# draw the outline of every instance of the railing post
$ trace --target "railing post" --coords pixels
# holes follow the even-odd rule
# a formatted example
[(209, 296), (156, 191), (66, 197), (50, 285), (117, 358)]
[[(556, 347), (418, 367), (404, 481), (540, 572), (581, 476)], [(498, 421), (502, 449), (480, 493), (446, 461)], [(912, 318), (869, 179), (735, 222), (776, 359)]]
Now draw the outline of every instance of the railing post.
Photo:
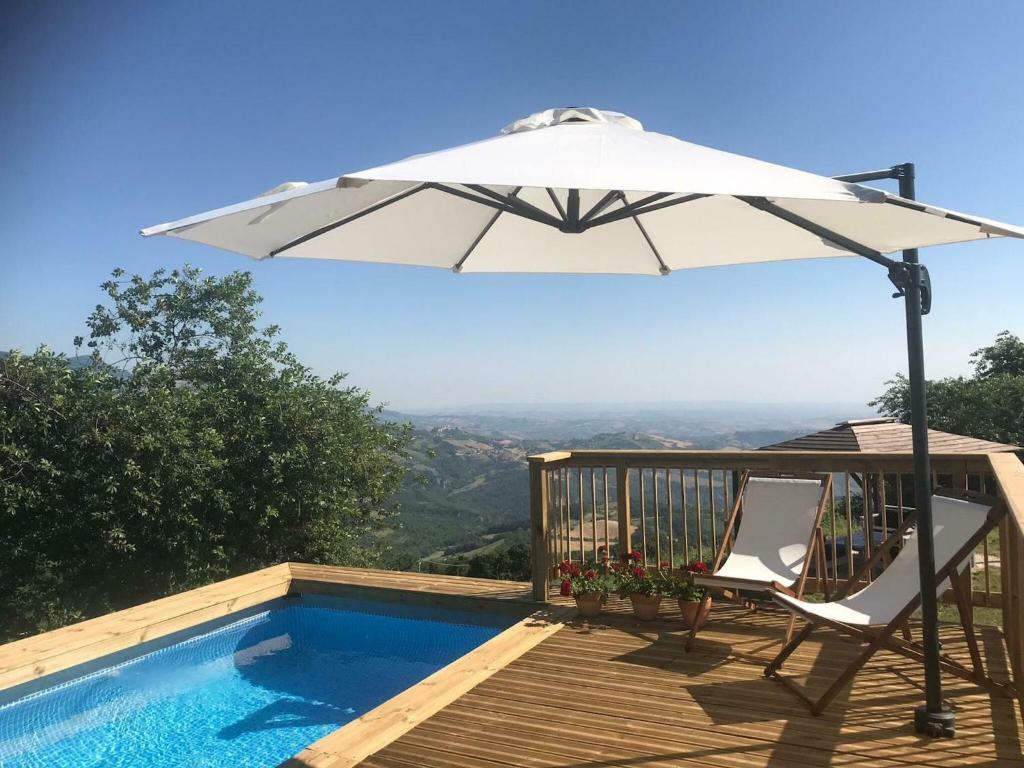
[(616, 497), (617, 513), (618, 555), (620, 559), (631, 551), (632, 547), (631, 538), (631, 520), (628, 467), (625, 463), (619, 462), (616, 466)]
[(530, 492), (531, 538), (531, 551), (533, 599), (537, 602), (548, 602), (548, 583), (550, 571), (548, 538), (549, 516), (549, 501), (547, 471), (542, 457), (529, 457)]

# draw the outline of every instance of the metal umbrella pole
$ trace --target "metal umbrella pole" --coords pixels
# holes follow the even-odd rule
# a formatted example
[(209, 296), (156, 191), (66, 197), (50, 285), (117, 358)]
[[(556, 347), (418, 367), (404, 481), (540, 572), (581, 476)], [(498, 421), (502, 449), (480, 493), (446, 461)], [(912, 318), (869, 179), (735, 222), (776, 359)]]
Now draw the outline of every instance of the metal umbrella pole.
[[(917, 248), (903, 251), (901, 262), (893, 262), (889, 267), (889, 277), (899, 290), (893, 297), (903, 296), (905, 303), (906, 325), (914, 464), (915, 509), (917, 515), (922, 621), (922, 638), (925, 678), (925, 704), (917, 707), (914, 714), (915, 731), (934, 736), (953, 736), (955, 728), (955, 713), (942, 702), (939, 665), (940, 649), (938, 626), (932, 510), (931, 472), (928, 439), (927, 399), (924, 360), (922, 317), (930, 311), (931, 291), (927, 269), (919, 263)], [(900, 198), (915, 200), (915, 168), (913, 163), (905, 163), (886, 170), (841, 176), (836, 179), (855, 183), (884, 179), (898, 179)]]

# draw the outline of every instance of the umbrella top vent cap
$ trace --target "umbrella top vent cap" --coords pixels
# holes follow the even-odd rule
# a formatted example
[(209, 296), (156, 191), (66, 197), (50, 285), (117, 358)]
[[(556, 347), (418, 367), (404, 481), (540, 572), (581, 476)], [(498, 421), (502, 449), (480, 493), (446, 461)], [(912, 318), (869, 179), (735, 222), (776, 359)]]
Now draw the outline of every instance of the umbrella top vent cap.
[(619, 112), (598, 109), (590, 107), (568, 107), (549, 109), (529, 115), (506, 126), (500, 131), (502, 135), (539, 129), (567, 123), (611, 123), (623, 127), (638, 130), (643, 130), (643, 124), (636, 119)]

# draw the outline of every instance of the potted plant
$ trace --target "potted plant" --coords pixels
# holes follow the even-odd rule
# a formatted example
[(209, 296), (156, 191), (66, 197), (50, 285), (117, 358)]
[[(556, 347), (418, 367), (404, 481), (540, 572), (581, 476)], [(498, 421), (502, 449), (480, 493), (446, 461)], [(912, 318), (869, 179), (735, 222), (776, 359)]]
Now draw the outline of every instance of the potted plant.
[(621, 597), (630, 599), (635, 617), (643, 621), (653, 620), (658, 617), (661, 601), (668, 582), (659, 570), (647, 568), (640, 564), (642, 557), (639, 552), (634, 551), (623, 557), (623, 561), (615, 569), (617, 580), (617, 591)]
[(572, 596), (575, 600), (579, 614), (590, 619), (599, 615), (609, 592), (609, 573), (606, 547), (602, 546), (598, 550), (602, 559), (602, 564), (587, 563), (582, 566), (565, 560), (557, 567), (562, 580), (560, 594), (565, 597)]
[(696, 624), (698, 629), (706, 623), (712, 602), (710, 597), (701, 611), (701, 601), (707, 594), (706, 589), (693, 583), (693, 574), (703, 574), (708, 572), (708, 566), (702, 561), (694, 561), (685, 567), (683, 575), (672, 580), (671, 593), (677, 599), (680, 612), (686, 627), (692, 627)]

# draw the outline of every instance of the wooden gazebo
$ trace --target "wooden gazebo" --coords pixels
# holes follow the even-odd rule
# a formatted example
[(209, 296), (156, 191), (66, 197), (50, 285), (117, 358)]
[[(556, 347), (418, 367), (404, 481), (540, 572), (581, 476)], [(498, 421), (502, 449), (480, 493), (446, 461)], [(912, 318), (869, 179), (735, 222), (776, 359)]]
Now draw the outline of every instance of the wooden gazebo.
[[(911, 425), (902, 423), (893, 418), (872, 418), (868, 419), (842, 421), (832, 428), (765, 446), (759, 449), (769, 451), (854, 451), (866, 453), (913, 452)], [(997, 453), (1022, 451), (1020, 447), (936, 430), (928, 429), (929, 447), (932, 453)]]

